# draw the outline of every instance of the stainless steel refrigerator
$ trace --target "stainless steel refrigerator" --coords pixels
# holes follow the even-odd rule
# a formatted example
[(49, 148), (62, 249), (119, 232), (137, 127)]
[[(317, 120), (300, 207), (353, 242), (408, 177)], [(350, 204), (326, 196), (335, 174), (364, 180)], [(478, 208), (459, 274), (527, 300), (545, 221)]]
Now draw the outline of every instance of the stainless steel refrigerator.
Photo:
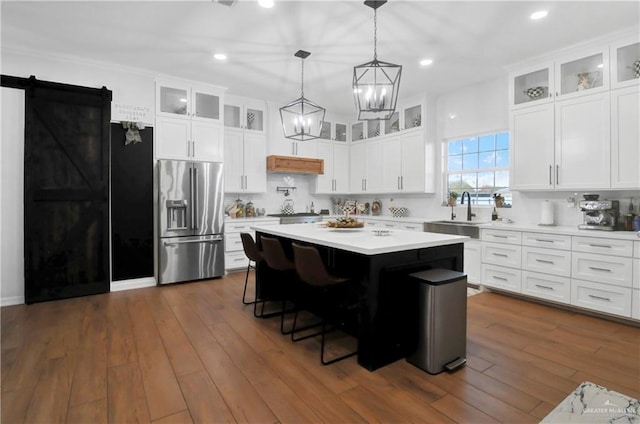
[(159, 255), (159, 265), (158, 276), (160, 284), (211, 278), (222, 276), (224, 272), (223, 217), (223, 163), (196, 162), (173, 160), (159, 160), (158, 164), (159, 174), (159, 241), (158, 245)]

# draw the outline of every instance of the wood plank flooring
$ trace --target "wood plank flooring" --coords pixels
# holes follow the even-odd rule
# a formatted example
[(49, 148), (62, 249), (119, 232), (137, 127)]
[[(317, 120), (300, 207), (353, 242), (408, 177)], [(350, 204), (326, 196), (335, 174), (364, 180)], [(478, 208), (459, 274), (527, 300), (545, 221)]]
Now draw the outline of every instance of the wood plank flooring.
[[(142, 422), (165, 423), (358, 423), (365, 422), (402, 423), (537, 423), (585, 379), (640, 399), (640, 329), (634, 327), (490, 293), (482, 293), (468, 298), (468, 366), (451, 374), (430, 375), (402, 360), (371, 373), (358, 366), (355, 357), (326, 367), (319, 362), (319, 342), (314, 339), (293, 343), (279, 332), (279, 319), (254, 319), (251, 307), (240, 303), (245, 273), (238, 273), (214, 280), (150, 288), (37, 304), (1, 308), (1, 423), (119, 423)], [(354, 341), (347, 337), (335, 338), (332, 345), (347, 349)]]

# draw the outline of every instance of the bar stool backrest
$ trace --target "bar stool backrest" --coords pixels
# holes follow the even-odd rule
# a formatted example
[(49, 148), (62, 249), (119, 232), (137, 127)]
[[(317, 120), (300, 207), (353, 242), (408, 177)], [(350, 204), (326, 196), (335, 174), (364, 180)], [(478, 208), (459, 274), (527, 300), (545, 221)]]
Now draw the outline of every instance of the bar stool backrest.
[(257, 263), (263, 260), (263, 256), (256, 244), (251, 234), (244, 232), (240, 234), (243, 246), (244, 251), (247, 257), (252, 261)]
[(311, 246), (304, 246), (293, 242), (294, 261), (297, 272), (301, 280), (312, 286), (325, 286), (337, 283), (341, 279), (337, 279), (329, 274), (325, 266), (317, 249)]
[(288, 259), (280, 242), (277, 238), (261, 236), (262, 251), (262, 255), (268, 266), (273, 269), (280, 271), (287, 271), (296, 269), (294, 263)]

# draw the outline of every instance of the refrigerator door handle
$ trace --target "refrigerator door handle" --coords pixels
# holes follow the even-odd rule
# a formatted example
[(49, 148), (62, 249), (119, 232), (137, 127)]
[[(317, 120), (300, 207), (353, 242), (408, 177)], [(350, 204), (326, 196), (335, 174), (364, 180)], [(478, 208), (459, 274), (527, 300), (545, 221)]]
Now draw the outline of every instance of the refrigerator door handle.
[(190, 228), (192, 229), (194, 228), (195, 214), (194, 200), (195, 198), (193, 187), (194, 187), (193, 168), (189, 167), (189, 195), (191, 198), (191, 205), (190, 212), (191, 224)]
[(198, 210), (199, 205), (198, 204), (198, 177), (197, 168), (193, 168), (193, 194), (192, 201), (193, 209), (192, 207), (194, 217), (193, 224), (193, 229), (198, 230), (198, 224), (197, 220)]
[(221, 236), (216, 236), (215, 238), (204, 240), (190, 240), (168, 241), (163, 241), (164, 246), (177, 245), (183, 244), (204, 243), (217, 243), (223, 240)]

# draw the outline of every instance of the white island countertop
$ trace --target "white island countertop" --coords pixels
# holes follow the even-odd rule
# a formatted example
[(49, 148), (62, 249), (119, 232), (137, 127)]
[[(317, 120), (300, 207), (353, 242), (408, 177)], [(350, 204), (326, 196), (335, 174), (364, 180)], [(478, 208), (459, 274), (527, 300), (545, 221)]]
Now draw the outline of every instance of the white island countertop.
[(397, 229), (390, 230), (388, 235), (378, 236), (373, 233), (378, 228), (344, 229), (335, 229), (323, 227), (314, 222), (309, 224), (270, 225), (265, 226), (257, 225), (251, 228), (256, 231), (319, 245), (366, 255), (374, 255), (462, 243), (471, 240), (468, 236), (451, 235), (412, 231)]

